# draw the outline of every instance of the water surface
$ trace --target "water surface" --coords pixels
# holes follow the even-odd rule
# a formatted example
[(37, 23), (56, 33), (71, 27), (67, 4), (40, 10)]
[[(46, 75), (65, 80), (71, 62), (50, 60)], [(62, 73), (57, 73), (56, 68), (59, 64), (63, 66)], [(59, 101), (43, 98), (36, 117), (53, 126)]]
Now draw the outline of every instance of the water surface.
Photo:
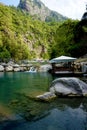
[[(12, 109), (12, 113), (11, 118), (7, 118), (7, 119), (0, 122), (0, 130), (37, 130), (35, 129), (40, 130), (87, 130), (87, 99), (85, 98), (70, 98), (72, 99), (63, 98), (57, 99), (51, 102), (46, 103), (44, 102), (40, 102), (33, 100), (28, 97), (29, 95), (34, 96), (34, 94), (41, 93), (45, 92), (49, 90), (49, 87), (53, 79), (53, 78), (50, 74), (46, 73), (29, 73), (19, 72), (15, 73), (9, 72), (11, 73), (0, 73), (0, 109), (1, 107), (0, 115), (3, 111), (4, 115), (9, 115), (5, 112), (9, 109)], [(0, 116), (0, 120), (2, 118), (1, 114)], [(10, 108), (9, 106), (10, 103)]]
[(46, 73), (36, 73), (20, 72), (15, 73), (11, 72), (7, 73), (0, 72), (0, 102), (6, 104), (4, 103), (8, 104), (9, 101), (15, 98), (17, 92), (24, 93), (24, 92), (27, 93), (31, 93), (35, 91), (35, 92), (42, 91), (44, 92), (47, 91), (50, 84), (52, 80), (52, 79), (51, 75), (50, 75)]

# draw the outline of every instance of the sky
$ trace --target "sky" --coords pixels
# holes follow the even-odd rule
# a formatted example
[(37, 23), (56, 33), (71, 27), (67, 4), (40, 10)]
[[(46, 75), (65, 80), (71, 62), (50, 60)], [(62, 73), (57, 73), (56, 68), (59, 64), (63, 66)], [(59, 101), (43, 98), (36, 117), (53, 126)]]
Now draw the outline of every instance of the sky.
[[(50, 9), (56, 11), (64, 16), (65, 16), (72, 19), (79, 19), (80, 20), (81, 19), (84, 12), (86, 12), (86, 8), (87, 0), (40, 0)], [(17, 6), (20, 0), (0, 0), (0, 2), (1, 2), (7, 5), (12, 5)]]

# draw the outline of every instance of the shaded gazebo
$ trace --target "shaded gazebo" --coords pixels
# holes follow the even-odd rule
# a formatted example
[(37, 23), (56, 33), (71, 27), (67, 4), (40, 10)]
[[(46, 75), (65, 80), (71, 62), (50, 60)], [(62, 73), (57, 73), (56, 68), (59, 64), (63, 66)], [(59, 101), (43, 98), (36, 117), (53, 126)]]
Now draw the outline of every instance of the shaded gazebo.
[(67, 73), (74, 72), (74, 61), (77, 59), (72, 57), (66, 56), (59, 56), (61, 57), (54, 58), (49, 61), (51, 63), (52, 67), (52, 73), (61, 73), (59, 72), (63, 73)]

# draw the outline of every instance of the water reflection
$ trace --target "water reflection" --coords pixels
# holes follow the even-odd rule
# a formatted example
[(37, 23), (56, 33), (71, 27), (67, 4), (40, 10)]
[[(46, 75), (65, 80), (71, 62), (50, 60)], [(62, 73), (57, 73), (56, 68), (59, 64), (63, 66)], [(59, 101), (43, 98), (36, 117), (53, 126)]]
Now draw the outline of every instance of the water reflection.
[[(0, 130), (7, 130), (5, 129), (14, 130), (37, 130), (35, 129), (40, 130), (86, 130), (87, 128), (87, 99), (84, 98), (80, 99), (81, 98), (75, 99), (69, 99), (65, 98), (67, 99), (57, 99), (57, 100), (53, 102), (47, 103), (38, 102), (35, 104), (34, 100), (33, 103), (31, 107), (31, 111), (29, 108), (30, 108), (29, 106), (25, 107), (27, 105), (23, 104), (21, 108), (22, 109), (19, 109), (20, 112), (22, 117), (23, 117), (21, 120), (9, 121), (7, 123), (3, 123), (4, 125), (3, 129)], [(27, 115), (27, 120), (25, 120), (26, 118)], [(25, 103), (29, 103), (28, 101)], [(19, 107), (18, 105), (17, 103), (17, 107)], [(2, 128), (1, 126), (0, 124), (0, 128)]]
[[(50, 113), (50, 111), (56, 109), (62, 112), (67, 110), (69, 109), (74, 111), (77, 110), (81, 110), (85, 112), (86, 114), (87, 110), (87, 100), (86, 98), (70, 99), (60, 98), (62, 99), (57, 99), (54, 101), (49, 103), (32, 101), (30, 103), (29, 99), (28, 102), (27, 101), (24, 105), (23, 103), (24, 103), (22, 100), (22, 104), (20, 102), (21, 107), (22, 106), (21, 109), (22, 110), (23, 108), (23, 110), (25, 109), (24, 113), (25, 115), (23, 116), (26, 116), (26, 119), (29, 120), (33, 121), (38, 120), (45, 117), (46, 115), (47, 117)], [(25, 107), (26, 105), (26, 103), (29, 103), (30, 107), (27, 105), (27, 107)], [(22, 105), (23, 104), (23, 107)]]

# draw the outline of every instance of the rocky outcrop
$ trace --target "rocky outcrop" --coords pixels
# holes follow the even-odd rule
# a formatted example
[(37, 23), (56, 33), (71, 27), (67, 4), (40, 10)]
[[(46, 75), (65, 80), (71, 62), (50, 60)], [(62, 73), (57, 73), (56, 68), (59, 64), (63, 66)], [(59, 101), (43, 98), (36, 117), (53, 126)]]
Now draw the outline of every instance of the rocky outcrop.
[(38, 18), (39, 20), (46, 21), (54, 21), (52, 20), (57, 21), (67, 20), (65, 19), (67, 18), (58, 13), (54, 11), (52, 11), (45, 6), (40, 0), (20, 0), (20, 2), (18, 6), (18, 8), (22, 8), (21, 9), (26, 11), (30, 13), (28, 14), (32, 14), (31, 15), (35, 17), (33, 18)]

